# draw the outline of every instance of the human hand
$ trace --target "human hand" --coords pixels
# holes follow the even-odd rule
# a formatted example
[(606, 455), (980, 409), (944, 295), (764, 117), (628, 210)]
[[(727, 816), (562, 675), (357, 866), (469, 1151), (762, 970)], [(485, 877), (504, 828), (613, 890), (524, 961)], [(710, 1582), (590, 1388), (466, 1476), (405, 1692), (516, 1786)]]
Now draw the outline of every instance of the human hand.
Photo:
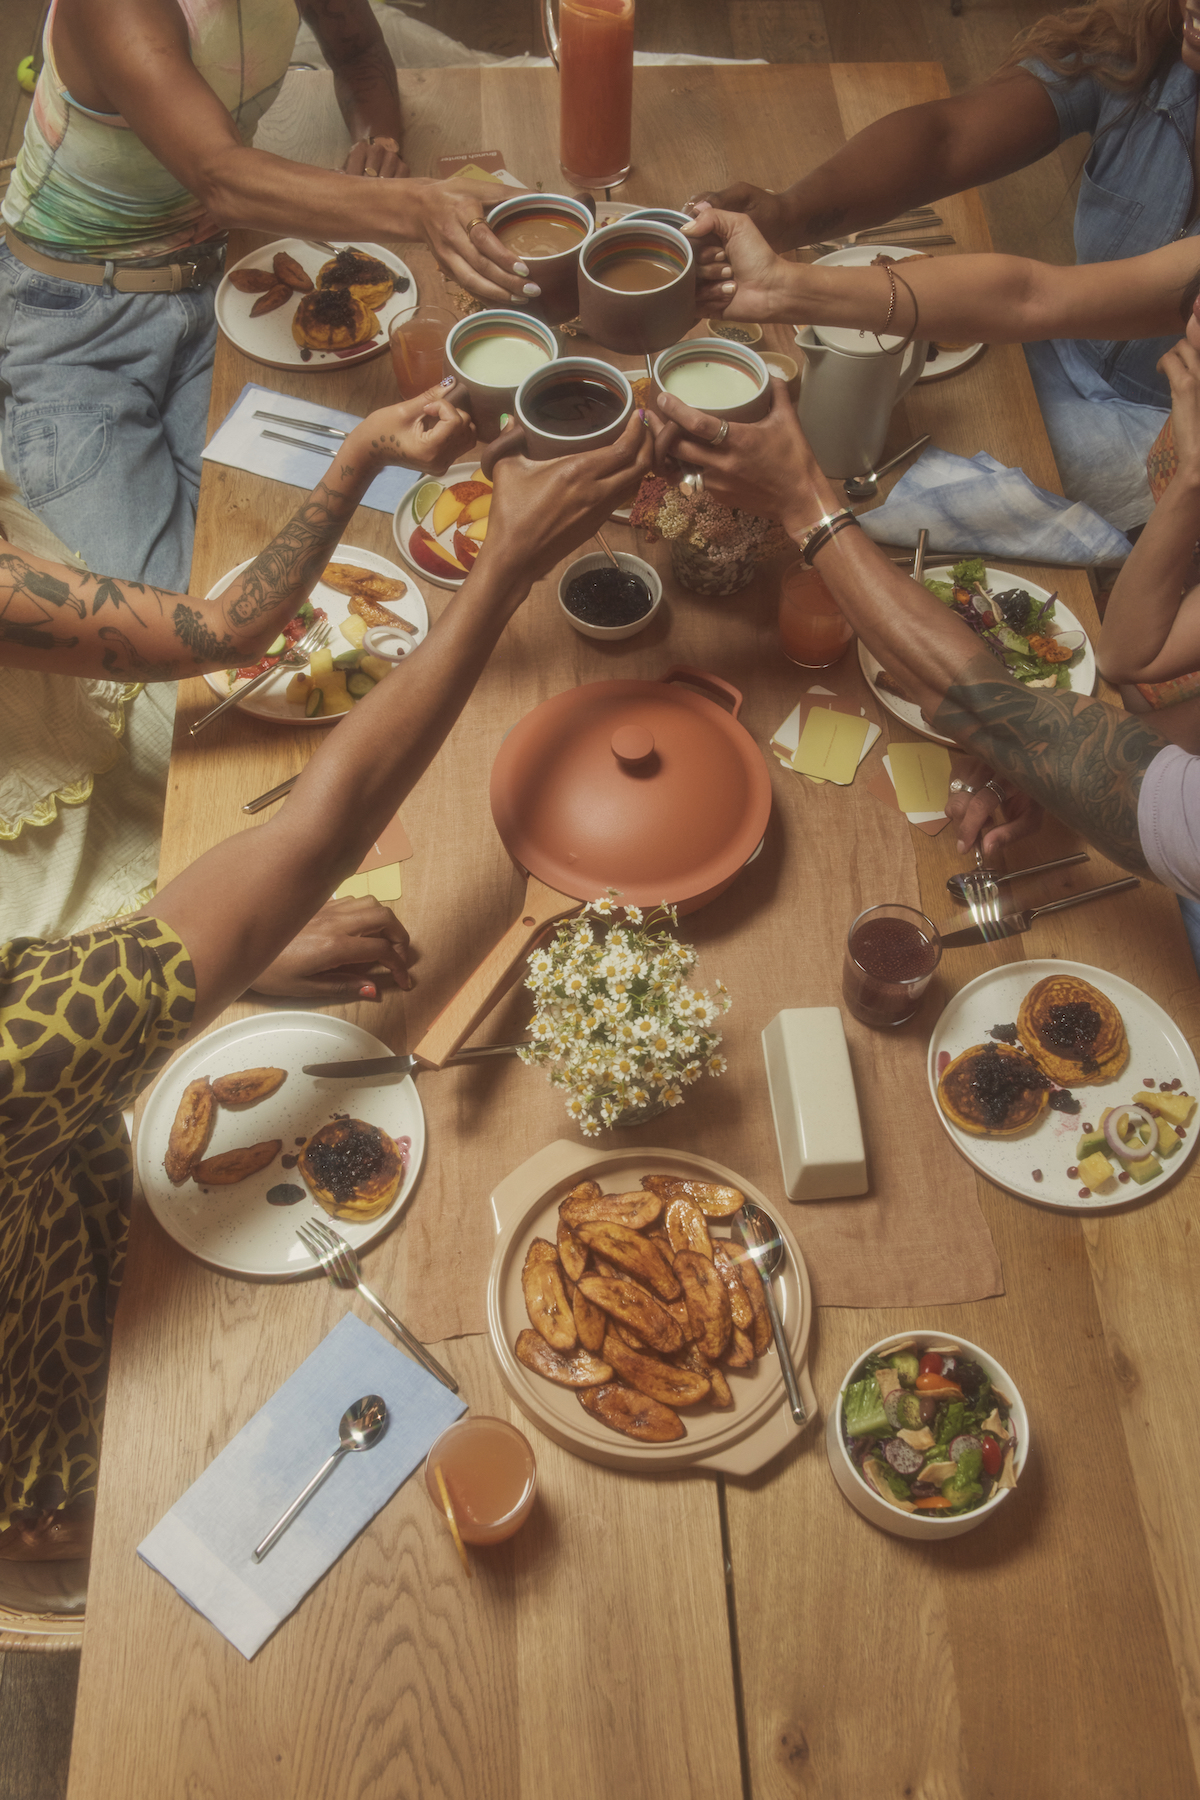
[(791, 209), (783, 195), (740, 181), (719, 192), (707, 191), (696, 194), (685, 204), (684, 210), (695, 212), (702, 205), (730, 214), (741, 214), (749, 219), (774, 250), (788, 249), (799, 241), (796, 235)]
[(499, 187), (493, 182), (455, 178), (443, 181), (415, 182), (409, 196), (417, 199), (426, 238), (443, 269), (474, 294), (501, 306), (524, 305), (541, 291), (529, 278), (528, 266), (507, 249), (487, 227), (485, 214), (503, 198), (512, 197), (517, 190)]
[(760, 322), (794, 315), (796, 309), (788, 291), (788, 280), (796, 271), (775, 254), (750, 218), (728, 211), (715, 211), (701, 202), (696, 208), (694, 223), (683, 229), (695, 246), (697, 280), (696, 301), (700, 315), (718, 314), (730, 319)]
[(1162, 357), (1157, 366), (1166, 377), (1170, 386), (1172, 398), (1172, 434), (1179, 468), (1194, 475), (1200, 472), (1200, 352), (1185, 337)]
[(372, 137), (357, 141), (351, 148), (343, 165), (343, 173), (377, 178), (394, 179), (407, 178), (411, 172), (402, 158), (399, 145), (392, 137)]
[(347, 441), (348, 446), (361, 447), (382, 464), (404, 463), (438, 475), (473, 452), (476, 439), (475, 427), (469, 414), (454, 403), (466, 390), (450, 375), (439, 384), (410, 401), (376, 411), (363, 420)]
[[(985, 860), (1008, 845), (1036, 832), (1043, 824), (1044, 814), (1040, 805), (1006, 780), (1001, 780), (987, 764), (977, 759), (953, 763), (951, 791), (946, 808), (948, 818), (957, 828), (957, 850), (962, 853), (972, 848), (977, 839)], [(997, 808), (1001, 808), (1002, 822), (998, 825), (992, 824)]]
[(723, 431), (719, 421), (662, 392), (654, 404), (662, 419), (650, 413), (647, 420), (655, 440), (655, 464), (661, 469), (672, 460), (685, 462), (703, 472), (704, 491), (722, 504), (779, 520), (794, 535), (840, 504), (820, 470), (802, 433), (783, 379), (771, 378), (771, 412), (755, 424), (729, 423)]
[(252, 993), (281, 997), (314, 998), (326, 1001), (378, 999), (378, 986), (392, 982), (406, 990), (414, 985), (408, 970), (409, 935), (392, 910), (370, 897), (333, 900), (320, 909), (284, 950), (253, 982)]
[(537, 580), (587, 540), (610, 516), (613, 510), (632, 498), (653, 464), (653, 441), (641, 414), (635, 409), (621, 437), (610, 446), (538, 462), (523, 455), (523, 431), (515, 423), (481, 452), (483, 473), (495, 482), (487, 536), (479, 558), (510, 559), (531, 579)]

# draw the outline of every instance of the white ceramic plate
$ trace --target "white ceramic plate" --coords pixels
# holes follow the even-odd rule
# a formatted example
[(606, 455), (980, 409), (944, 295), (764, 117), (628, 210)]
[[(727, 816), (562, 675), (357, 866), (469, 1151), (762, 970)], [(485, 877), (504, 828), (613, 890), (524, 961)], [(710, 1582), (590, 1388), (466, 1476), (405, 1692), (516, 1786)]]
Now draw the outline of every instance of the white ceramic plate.
[[(924, 721), (919, 706), (888, 693), (876, 684), (883, 666), (859, 639), (857, 648), (860, 666), (874, 696), (885, 709), (911, 729), (936, 742), (957, 748), (953, 740), (937, 733)], [(985, 565), (985, 584), (995, 594), (1018, 586), (1040, 602), (1049, 598), (1049, 592), (1024, 576)], [(1079, 660), (1069, 668), (1071, 691), (1090, 695), (1095, 688), (1096, 668), (1093, 648), (1085, 633), (1085, 641)], [(1051, 623), (1052, 631), (1059, 633), (1071, 630), (1083, 631), (1082, 624), (1059, 597)], [(952, 563), (925, 567), (925, 576), (947, 580)]]
[[(416, 280), (408, 266), (392, 252), (370, 242), (353, 246), (338, 243), (336, 248), (357, 247), (381, 261), (396, 276), (410, 284), (402, 293), (395, 293), (376, 312), (381, 331), (370, 341), (351, 352), (313, 351), (305, 358), (292, 335), (292, 321), (299, 294), (274, 311), (255, 319), (249, 316), (258, 295), (242, 293), (230, 283), (228, 270), (218, 287), (215, 306), (217, 322), (223, 332), (244, 354), (270, 367), (298, 370), (326, 368), (361, 362), (384, 353), (388, 347), (388, 331), (393, 319), (409, 317), (419, 304)], [(270, 270), (274, 255), (281, 250), (292, 256), (315, 281), (319, 269), (330, 259), (329, 252), (295, 238), (284, 238), (254, 251), (232, 267)]]
[[(863, 243), (836, 250), (816, 260), (815, 266), (865, 267), (871, 265), (878, 254), (883, 251), (898, 261), (926, 254), (917, 246), (893, 245), (882, 243)], [(963, 370), (978, 358), (986, 347), (984, 343), (978, 342), (954, 351), (939, 351), (936, 360), (928, 365), (918, 378), (918, 383), (933, 381)], [(797, 329), (795, 334), (799, 342), (801, 327)]]
[[(339, 544), (328, 560), (352, 563), (380, 574), (408, 581), (407, 593), (387, 605), (418, 628), (411, 641), (414, 647), (423, 640), (429, 630), (429, 617), (424, 598), (407, 571), (377, 553), (353, 545)], [(276, 673), (237, 708), (253, 716), (271, 722), (318, 727), (336, 723), (341, 714), (305, 718), (302, 705), (288, 703), (284, 696), (289, 682), (297, 670), (290, 667)], [(334, 631), (328, 646), (337, 654), (352, 647), (337, 628), (350, 615), (349, 597), (318, 581), (310, 597), (313, 605), (324, 611)], [(203, 679), (223, 699), (230, 693), (229, 671), (208, 672)], [(206, 598), (215, 598), (255, 559), (247, 559), (216, 581)]]
[[(1080, 1197), (1081, 1181), (1067, 1177), (1067, 1168), (1077, 1163), (1076, 1151), (1084, 1122), (1095, 1125), (1103, 1108), (1132, 1100), (1147, 1075), (1161, 1085), (1179, 1076), (1185, 1092), (1200, 1094), (1200, 1069), (1184, 1034), (1162, 1008), (1128, 981), (1094, 967), (1056, 959), (1039, 959), (998, 967), (968, 984), (951, 1000), (934, 1027), (927, 1058), (928, 1080), (938, 1118), (957, 1148), (985, 1178), (1019, 1197), (1056, 1209), (1090, 1212), (1131, 1204), (1174, 1178), (1190, 1158), (1196, 1133), (1193, 1125), (1182, 1149), (1163, 1165), (1163, 1173), (1143, 1186), (1111, 1180), (1102, 1190)], [(1131, 1056), (1120, 1074), (1109, 1083), (1073, 1088), (1083, 1110), (1072, 1116), (1046, 1109), (1032, 1129), (1018, 1137), (1006, 1139), (976, 1137), (953, 1126), (937, 1102), (938, 1058), (943, 1051), (954, 1057), (973, 1046), (987, 1043), (992, 1026), (1015, 1022), (1022, 998), (1037, 982), (1051, 975), (1076, 975), (1106, 994), (1121, 1011)], [(1042, 1171), (1042, 1182), (1032, 1179), (1035, 1168)]]
[(918, 379), (918, 384), (933, 382), (958, 373), (970, 366), (980, 357), (987, 346), (982, 341), (954, 350), (938, 350), (936, 358), (926, 363), (925, 369)]
[[(394, 539), (406, 568), (417, 573), (424, 579), (454, 590), (461, 589), (467, 574), (457, 575), (448, 564), (445, 576), (434, 574), (417, 563), (411, 554), (410, 541), (416, 525), (412, 512), (412, 505), (418, 491), (430, 480), (438, 480), (444, 488), (478, 476), (481, 465), (477, 459), (455, 464), (442, 475), (418, 480), (402, 499), (394, 515), (392, 525)], [(448, 550), (452, 550), (456, 526), (451, 526), (436, 540)], [(426, 530), (431, 529), (432, 511), (422, 522)]]
[[(139, 1182), (156, 1219), (181, 1246), (207, 1264), (235, 1275), (292, 1279), (312, 1272), (315, 1262), (296, 1234), (296, 1226), (310, 1218), (332, 1221), (307, 1192), (293, 1204), (271, 1204), (266, 1193), (282, 1183), (306, 1188), (296, 1168), (283, 1168), (280, 1157), (296, 1155), (302, 1141), (340, 1112), (376, 1125), (398, 1140), (409, 1139), (405, 1174), (396, 1200), (377, 1218), (364, 1224), (331, 1221), (353, 1247), (363, 1249), (382, 1235), (408, 1201), (418, 1178), (426, 1146), (423, 1111), (411, 1077), (363, 1083), (302, 1075), (302, 1064), (392, 1054), (386, 1045), (349, 1021), (318, 1013), (267, 1013), (234, 1022), (188, 1045), (162, 1075), (145, 1108), (134, 1146)], [(289, 1076), (277, 1092), (256, 1106), (240, 1111), (220, 1109), (207, 1155), (274, 1138), (283, 1139), (282, 1155), (257, 1175), (228, 1188), (202, 1189), (193, 1181), (172, 1185), (163, 1167), (170, 1131), (182, 1093), (190, 1081), (262, 1066), (287, 1068)]]

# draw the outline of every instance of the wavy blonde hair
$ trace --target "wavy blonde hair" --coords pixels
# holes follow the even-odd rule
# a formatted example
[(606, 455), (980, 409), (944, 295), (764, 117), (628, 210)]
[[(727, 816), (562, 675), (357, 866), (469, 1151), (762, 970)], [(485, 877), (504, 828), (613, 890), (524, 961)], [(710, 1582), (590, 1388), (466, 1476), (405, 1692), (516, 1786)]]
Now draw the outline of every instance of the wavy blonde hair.
[(1085, 69), (1113, 91), (1134, 94), (1145, 88), (1166, 56), (1178, 52), (1180, 24), (1178, 0), (1094, 0), (1094, 4), (1080, 5), (1040, 20), (1019, 35), (1002, 69), (1008, 69), (1033, 56), (1039, 59), (1065, 80), (1077, 78)]

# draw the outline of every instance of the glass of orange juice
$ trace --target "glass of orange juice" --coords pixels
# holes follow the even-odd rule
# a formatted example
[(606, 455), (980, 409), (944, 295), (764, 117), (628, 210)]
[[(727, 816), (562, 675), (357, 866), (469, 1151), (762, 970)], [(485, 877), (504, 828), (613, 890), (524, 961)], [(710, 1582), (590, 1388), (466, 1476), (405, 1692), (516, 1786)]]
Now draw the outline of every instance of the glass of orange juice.
[(467, 1415), (436, 1439), (427, 1455), (424, 1476), (427, 1489), (440, 1512), (444, 1512), (435, 1472), (439, 1465), (448, 1490), (460, 1536), (467, 1544), (482, 1545), (500, 1542), (512, 1536), (524, 1522), (532, 1506), (536, 1488), (536, 1464), (532, 1448), (521, 1432), (499, 1417)]
[[(586, 188), (611, 187), (625, 180), (631, 172), (631, 130), (633, 79), (634, 0), (560, 0), (557, 50), (560, 75), (560, 162), (569, 180)], [(544, 0), (547, 16), (547, 33), (552, 42), (551, 0)]]
[(786, 569), (781, 582), (779, 617), (779, 629), (784, 655), (801, 667), (816, 669), (829, 667), (841, 658), (854, 637), (852, 628), (841, 612), (818, 572), (801, 561)]
[(423, 305), (405, 319), (394, 321), (389, 329), (389, 340), (393, 365), (401, 396), (407, 400), (414, 399), (441, 381), (444, 373), (444, 354), (447, 335), (457, 322), (456, 316), (446, 309)]

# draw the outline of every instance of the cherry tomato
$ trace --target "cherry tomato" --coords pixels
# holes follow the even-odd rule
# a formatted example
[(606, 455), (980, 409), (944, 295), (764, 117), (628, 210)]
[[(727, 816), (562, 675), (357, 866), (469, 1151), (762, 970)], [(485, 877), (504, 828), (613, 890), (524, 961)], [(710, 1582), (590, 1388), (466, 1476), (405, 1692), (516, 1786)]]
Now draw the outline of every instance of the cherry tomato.
[(982, 1466), (985, 1473), (992, 1478), (999, 1476), (1003, 1465), (1003, 1452), (999, 1441), (989, 1433), (982, 1436)]
[(941, 1375), (943, 1371), (943, 1358), (941, 1354), (930, 1352), (921, 1357), (919, 1365), (919, 1373), (925, 1375), (932, 1374)]

